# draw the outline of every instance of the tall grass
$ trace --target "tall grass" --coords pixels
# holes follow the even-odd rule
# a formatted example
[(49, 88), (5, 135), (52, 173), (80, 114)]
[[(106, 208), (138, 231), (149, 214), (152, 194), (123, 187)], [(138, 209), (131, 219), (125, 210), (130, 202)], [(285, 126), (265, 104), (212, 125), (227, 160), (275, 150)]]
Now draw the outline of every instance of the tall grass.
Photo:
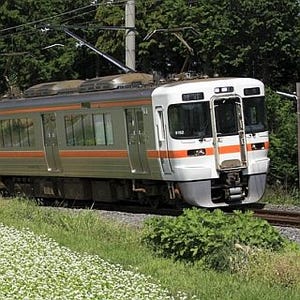
[(281, 185), (277, 186), (278, 185), (273, 185), (267, 187), (264, 197), (262, 198), (262, 202), (264, 202), (272, 204), (285, 205), (291, 205), (300, 206), (300, 190), (294, 187), (290, 188), (285, 188)]
[[(298, 299), (300, 292), (300, 266), (291, 269), (290, 265), (296, 260), (300, 261), (300, 253), (290, 254), (280, 254), (287, 257), (294, 255), (292, 260), (286, 258), (279, 271), (276, 267), (278, 261), (271, 255), (263, 259), (257, 258), (249, 268), (245, 267), (235, 274), (221, 273), (203, 269), (202, 265), (196, 263), (192, 265), (176, 262), (171, 259), (166, 259), (155, 257), (148, 248), (141, 243), (141, 233), (139, 229), (103, 219), (96, 211), (76, 210), (69, 210), (39, 207), (28, 201), (18, 200), (1, 200), (0, 205), (0, 223), (17, 228), (27, 228), (39, 235), (45, 235), (53, 239), (61, 245), (79, 253), (94, 254), (111, 263), (121, 264), (125, 269), (134, 270), (151, 277), (154, 283), (158, 283), (169, 290), (174, 295), (178, 295), (178, 291), (186, 293), (188, 299), (209, 299)], [(289, 269), (291, 273), (278, 272), (284, 269)], [(260, 267), (257, 262), (262, 263)]]

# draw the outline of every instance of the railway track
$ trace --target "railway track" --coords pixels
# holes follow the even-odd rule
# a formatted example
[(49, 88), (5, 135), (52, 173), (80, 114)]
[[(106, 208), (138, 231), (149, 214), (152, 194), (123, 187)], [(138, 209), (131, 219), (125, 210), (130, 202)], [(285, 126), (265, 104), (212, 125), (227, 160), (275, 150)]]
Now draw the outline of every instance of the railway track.
[[(300, 212), (296, 212), (277, 210), (271, 210), (267, 209), (259, 208), (258, 207), (254, 208), (249, 207), (249, 210), (252, 210), (254, 212), (254, 216), (260, 218), (264, 219), (270, 223), (270, 224), (285, 227), (289, 227), (300, 228)], [(163, 215), (178, 216), (182, 213), (182, 209), (178, 208), (164, 208), (156, 209), (148, 207), (133, 206), (130, 205), (123, 207), (123, 211), (134, 213), (138, 213), (158, 215)], [(120, 211), (120, 206), (116, 206), (115, 209), (110, 205), (100, 205), (99, 209), (104, 209), (116, 210)]]
[(276, 225), (286, 227), (295, 227), (300, 228), (300, 214), (299, 212), (295, 212), (285, 211), (276, 210), (256, 209), (258, 210), (253, 210), (254, 212), (254, 216), (257, 217), (265, 219), (267, 221), (273, 225)]
[[(100, 210), (115, 211), (137, 214), (157, 215), (178, 216), (182, 214), (184, 208), (192, 208), (188, 205), (180, 208), (165, 208), (161, 207), (159, 208), (155, 208), (147, 206), (138, 206), (131, 203), (127, 203), (122, 205), (119, 203), (88, 203), (85, 201), (74, 201), (73, 204), (64, 206), (64, 207), (75, 208), (84, 208)], [(249, 210), (254, 212), (254, 216), (260, 218), (264, 219), (270, 223), (270, 224), (285, 227), (289, 227), (300, 228), (300, 212), (295, 212), (280, 210), (265, 209), (263, 204), (258, 204), (253, 206), (238, 208), (236, 209)], [(224, 209), (224, 212), (231, 214), (233, 210)], [(60, 206), (63, 204), (61, 203), (56, 206)]]

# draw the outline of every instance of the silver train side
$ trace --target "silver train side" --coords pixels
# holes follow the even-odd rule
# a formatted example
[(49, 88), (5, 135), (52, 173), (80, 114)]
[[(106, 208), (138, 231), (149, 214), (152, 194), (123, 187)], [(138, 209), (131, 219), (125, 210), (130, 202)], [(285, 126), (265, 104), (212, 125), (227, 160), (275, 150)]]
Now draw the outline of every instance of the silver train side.
[(99, 201), (108, 202), (127, 200), (156, 205), (162, 202), (171, 203), (185, 202), (199, 207), (219, 207), (246, 204), (256, 202), (263, 196), (269, 163), (267, 155), (269, 144), (265, 121), (264, 98), (264, 85), (258, 80), (247, 78), (220, 78), (185, 80), (154, 86), (150, 75), (139, 73), (103, 77), (84, 81), (78, 80), (40, 84), (30, 88), (19, 98), (4, 98), (0, 103), (0, 176), (2, 189), (11, 194), (20, 194), (29, 197)]

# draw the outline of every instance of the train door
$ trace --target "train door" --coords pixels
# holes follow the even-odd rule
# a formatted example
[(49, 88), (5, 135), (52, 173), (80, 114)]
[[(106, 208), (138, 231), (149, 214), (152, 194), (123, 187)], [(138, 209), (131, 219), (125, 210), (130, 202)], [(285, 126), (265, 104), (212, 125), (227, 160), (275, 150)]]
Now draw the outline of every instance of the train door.
[(246, 141), (242, 100), (240, 97), (231, 97), (227, 98), (217, 98), (213, 99), (213, 107), (212, 112), (213, 114), (214, 140), (217, 168), (221, 170), (247, 167), (247, 154)]
[(57, 135), (56, 122), (56, 118), (55, 113), (45, 113), (47, 114), (42, 114), (43, 136), (44, 147), (46, 160), (49, 173), (50, 172), (61, 172), (62, 169), (59, 155), (58, 144)]
[(168, 146), (166, 134), (165, 122), (163, 112), (163, 107), (159, 106), (158, 105), (155, 109), (156, 114), (155, 119), (156, 117), (156, 124), (158, 140), (158, 144), (160, 155), (160, 163), (164, 174), (170, 174), (172, 173), (170, 161), (169, 156)]
[(148, 173), (149, 171), (145, 141), (144, 122), (144, 115), (145, 109), (141, 108), (130, 108), (125, 110), (127, 129), (127, 136), (129, 155), (131, 166), (132, 173)]

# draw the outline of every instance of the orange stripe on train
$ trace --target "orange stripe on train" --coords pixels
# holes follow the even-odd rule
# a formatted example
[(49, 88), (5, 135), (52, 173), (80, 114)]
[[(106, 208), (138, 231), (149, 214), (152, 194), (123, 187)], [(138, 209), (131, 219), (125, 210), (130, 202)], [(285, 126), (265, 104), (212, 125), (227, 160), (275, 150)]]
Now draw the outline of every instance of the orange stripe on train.
[(40, 157), (44, 157), (44, 152), (42, 151), (0, 151), (0, 157), (3, 158), (31, 158), (29, 157), (35, 158)]
[(123, 158), (128, 157), (128, 152), (125, 150), (60, 150), (59, 153), (61, 157), (68, 158), (74, 158), (78, 157), (80, 158), (84, 157), (86, 158), (90, 157), (93, 158), (97, 157), (106, 158)]
[[(61, 158), (83, 158), (81, 157), (89, 158), (87, 157), (96, 158), (96, 157), (103, 158), (127, 158), (129, 155), (127, 150), (60, 150), (59, 153)], [(159, 158), (182, 158), (189, 157), (186, 150), (161, 151), (159, 150), (147, 150), (147, 154), (148, 158), (152, 159)], [(0, 158), (29, 158), (44, 157), (46, 152), (41, 151), (0, 151)], [(227, 154), (240, 152), (240, 145), (232, 145), (230, 146), (225, 146), (219, 147), (219, 154)], [(214, 155), (214, 147), (204, 148), (206, 152), (206, 155)], [(247, 144), (247, 150), (252, 152), (251, 144)], [(265, 149), (269, 149), (269, 142), (265, 142)]]
[[(180, 158), (191, 157), (187, 155), (188, 151), (189, 150), (175, 150), (171, 151), (163, 150), (165, 151), (155, 150), (148, 150), (147, 152), (148, 158)], [(229, 146), (225, 146), (219, 147), (219, 154), (224, 154), (237, 153), (241, 151), (240, 149), (240, 145), (231, 145)], [(206, 155), (214, 155), (215, 152), (213, 147), (208, 147), (210, 148), (202, 148), (206, 150)], [(253, 151), (251, 147), (251, 144), (247, 144), (247, 151)], [(269, 142), (265, 142), (265, 147), (263, 148), (268, 149), (269, 147)], [(192, 150), (194, 149), (189, 149)]]

